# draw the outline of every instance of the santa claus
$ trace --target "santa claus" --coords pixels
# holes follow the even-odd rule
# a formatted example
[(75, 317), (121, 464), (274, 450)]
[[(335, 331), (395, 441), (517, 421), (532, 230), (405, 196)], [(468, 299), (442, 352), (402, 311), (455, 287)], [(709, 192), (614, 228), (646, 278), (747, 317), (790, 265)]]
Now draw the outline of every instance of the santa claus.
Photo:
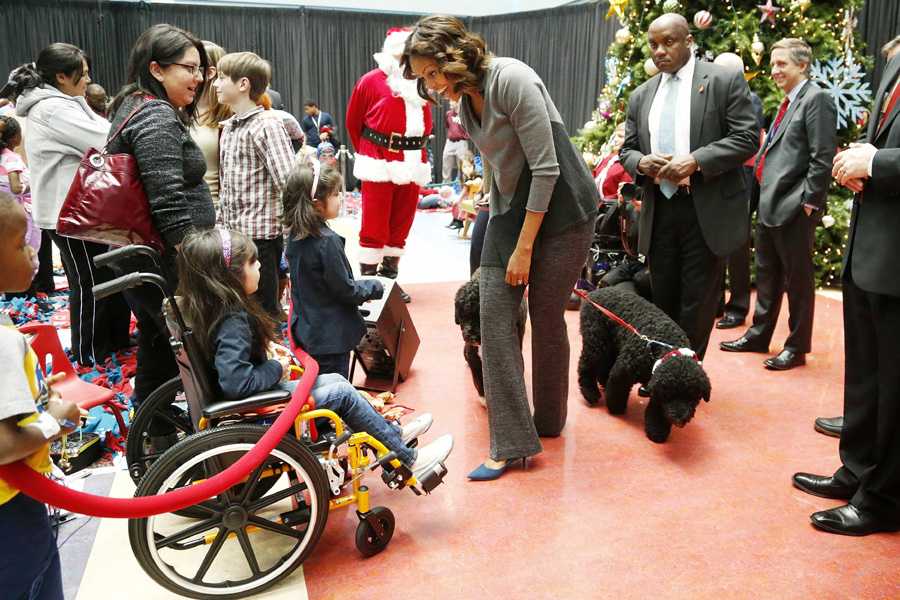
[[(397, 278), (399, 258), (404, 254), (406, 240), (414, 219), (419, 187), (431, 183), (431, 168), (427, 161), (425, 150), (432, 130), (431, 106), (418, 95), (415, 81), (405, 79), (399, 62), (409, 30), (391, 29), (388, 33), (382, 51), (373, 55), (379, 67), (361, 77), (354, 88), (348, 107), (346, 122), (350, 139), (356, 151), (354, 174), (362, 183), (362, 217), (358, 257), (362, 274)], [(409, 302), (409, 296), (403, 293), (405, 301)]]

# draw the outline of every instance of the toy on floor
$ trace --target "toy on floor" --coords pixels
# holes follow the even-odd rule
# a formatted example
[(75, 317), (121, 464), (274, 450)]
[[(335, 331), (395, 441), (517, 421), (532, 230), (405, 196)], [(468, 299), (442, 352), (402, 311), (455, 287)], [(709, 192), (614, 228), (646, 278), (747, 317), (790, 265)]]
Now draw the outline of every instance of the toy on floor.
[(616, 288), (602, 288), (587, 294), (587, 298), (609, 311), (634, 328), (637, 333), (616, 322), (589, 302), (583, 302), (580, 315), (583, 346), (578, 366), (579, 385), (583, 396), (590, 405), (598, 405), (602, 394), (597, 384), (604, 388), (605, 403), (610, 414), (621, 414), (625, 412), (630, 392), (634, 384), (644, 384), (651, 395), (644, 414), (644, 426), (648, 439), (661, 444), (668, 439), (672, 426), (683, 427), (690, 422), (701, 399), (709, 402), (711, 391), (710, 382), (695, 354), (690, 350), (687, 336), (662, 310), (634, 293)]

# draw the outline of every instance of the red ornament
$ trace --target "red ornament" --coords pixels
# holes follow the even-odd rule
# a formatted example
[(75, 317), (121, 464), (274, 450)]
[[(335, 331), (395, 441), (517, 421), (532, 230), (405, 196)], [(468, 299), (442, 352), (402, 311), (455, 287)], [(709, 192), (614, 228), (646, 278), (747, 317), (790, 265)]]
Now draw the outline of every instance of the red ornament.
[(694, 15), (693, 22), (696, 27), (700, 29), (705, 29), (709, 27), (712, 23), (713, 19), (711, 13), (705, 10), (701, 10)]

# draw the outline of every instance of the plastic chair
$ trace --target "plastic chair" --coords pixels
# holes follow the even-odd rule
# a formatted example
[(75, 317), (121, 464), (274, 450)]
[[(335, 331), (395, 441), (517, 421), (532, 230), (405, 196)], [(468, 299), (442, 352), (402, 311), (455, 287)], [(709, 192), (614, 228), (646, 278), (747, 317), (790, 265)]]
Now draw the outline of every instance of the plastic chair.
[(61, 394), (64, 400), (73, 402), (80, 408), (88, 410), (97, 406), (105, 405), (111, 408), (123, 437), (127, 437), (128, 430), (121, 412), (121, 405), (115, 401), (116, 393), (109, 389), (95, 385), (80, 379), (62, 347), (54, 325), (45, 323), (31, 322), (16, 327), (22, 334), (33, 336), (28, 343), (37, 355), (40, 367), (46, 374), (47, 370), (47, 354), (51, 357), (53, 374), (65, 372), (65, 378), (52, 387)]

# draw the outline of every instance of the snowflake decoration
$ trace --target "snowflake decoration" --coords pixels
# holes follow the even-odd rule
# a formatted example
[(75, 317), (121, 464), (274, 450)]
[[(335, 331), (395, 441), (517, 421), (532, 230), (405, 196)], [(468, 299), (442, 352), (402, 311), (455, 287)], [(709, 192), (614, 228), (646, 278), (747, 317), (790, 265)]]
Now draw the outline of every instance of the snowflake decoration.
[(863, 81), (865, 74), (860, 65), (850, 60), (845, 60), (844, 55), (827, 60), (824, 64), (816, 60), (811, 67), (811, 79), (830, 95), (834, 101), (837, 109), (837, 125), (840, 130), (858, 122), (866, 113), (871, 102), (871, 92), (869, 84)]

